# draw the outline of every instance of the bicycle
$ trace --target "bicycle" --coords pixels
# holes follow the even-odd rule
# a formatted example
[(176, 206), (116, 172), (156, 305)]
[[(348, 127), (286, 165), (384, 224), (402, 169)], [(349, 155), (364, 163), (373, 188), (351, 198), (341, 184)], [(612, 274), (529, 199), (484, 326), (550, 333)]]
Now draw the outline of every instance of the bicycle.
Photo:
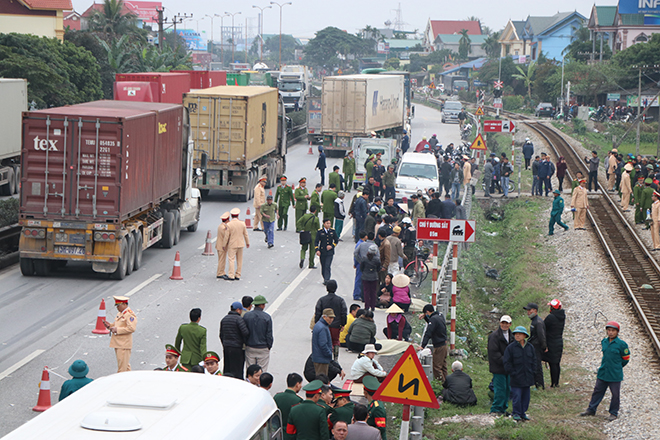
[(429, 274), (429, 268), (425, 261), (427, 260), (430, 254), (430, 249), (422, 246), (423, 242), (419, 241), (415, 247), (415, 259), (406, 265), (404, 269), (404, 274), (410, 278), (410, 283), (419, 288)]

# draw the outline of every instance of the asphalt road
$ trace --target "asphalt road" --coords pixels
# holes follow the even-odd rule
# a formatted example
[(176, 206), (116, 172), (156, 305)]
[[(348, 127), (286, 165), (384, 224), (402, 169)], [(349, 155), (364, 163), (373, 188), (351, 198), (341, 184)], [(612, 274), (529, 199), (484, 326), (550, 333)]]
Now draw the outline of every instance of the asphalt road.
[[(311, 334), (309, 327), (316, 301), (325, 291), (319, 269), (298, 269), (299, 251), (298, 237), (292, 224), (296, 215), (290, 210), (288, 232), (276, 232), (274, 248), (268, 250), (262, 232), (249, 231), (251, 247), (244, 252), (243, 276), (238, 283), (215, 279), (217, 257), (201, 256), (207, 231), (211, 230), (214, 237), (221, 214), (236, 206), (242, 210), (242, 220), (248, 207), (253, 211), (252, 202), (235, 203), (212, 192), (203, 202), (200, 225), (196, 234), (182, 231), (180, 243), (172, 249), (153, 248), (145, 251), (142, 268), (122, 281), (110, 280), (83, 264), (71, 264), (47, 278), (23, 277), (16, 265), (0, 272), (0, 421), (0, 437), (39, 414), (31, 411), (37, 400), (41, 372), (45, 365), (54, 371), (50, 376), (53, 404), (58, 400), (58, 392), (64, 380), (69, 379), (68, 368), (75, 359), (83, 359), (90, 367), (89, 377), (96, 378), (117, 372), (114, 351), (108, 347), (110, 337), (92, 335), (100, 300), (105, 299), (110, 321), (114, 315), (112, 295), (131, 295), (130, 306), (139, 315), (131, 361), (132, 369), (152, 369), (164, 366), (164, 345), (173, 342), (179, 325), (188, 322), (189, 309), (200, 307), (203, 311), (201, 323), (208, 331), (208, 349), (223, 353), (219, 338), (219, 322), (228, 311), (230, 303), (246, 295), (264, 295), (269, 301), (266, 311), (273, 315), (275, 340), (269, 369), (275, 378), (273, 392), (281, 391), (285, 386), (286, 374), (296, 371), (302, 374), (304, 363), (311, 350)], [(417, 105), (415, 118), (412, 123), (412, 147), (423, 137), (436, 133), (443, 144), (460, 141), (457, 125), (441, 124), (438, 111)], [(338, 293), (351, 305), (353, 282), (351, 225), (344, 226), (344, 242), (339, 244), (333, 264), (333, 276), (339, 283)], [(297, 183), (300, 177), (307, 176), (309, 189), (319, 180), (319, 173), (313, 170), (318, 156), (308, 154), (308, 145), (301, 143), (290, 149), (287, 158), (287, 175), (290, 183)], [(180, 250), (183, 281), (169, 281), (175, 252)], [(341, 349), (340, 362), (348, 374), (355, 356)], [(377, 323), (380, 330), (384, 321), (384, 313), (377, 310)], [(339, 164), (341, 160), (328, 158), (328, 167)], [(352, 193), (345, 200), (350, 201)]]

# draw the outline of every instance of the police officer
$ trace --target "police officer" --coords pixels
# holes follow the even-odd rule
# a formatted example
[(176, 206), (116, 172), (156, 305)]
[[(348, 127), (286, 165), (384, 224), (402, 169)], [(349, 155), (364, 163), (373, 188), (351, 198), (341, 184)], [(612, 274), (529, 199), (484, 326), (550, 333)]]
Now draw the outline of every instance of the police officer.
[(323, 228), (321, 228), (317, 231), (315, 241), (314, 239), (316, 253), (320, 258), (323, 280), (324, 285), (331, 279), (331, 266), (335, 252), (335, 248), (339, 240), (335, 230), (331, 228), (332, 223), (331, 219), (325, 218), (323, 221)]
[(209, 351), (204, 354), (204, 364), (206, 373), (213, 375), (221, 376), (223, 374), (219, 368), (219, 360), (220, 358), (218, 354), (212, 351)]
[(382, 440), (387, 440), (387, 436), (386, 423), (387, 417), (385, 408), (380, 402), (373, 399), (373, 396), (380, 386), (380, 382), (373, 376), (366, 376), (363, 380), (363, 385), (364, 395), (367, 399), (369, 403), (368, 410), (369, 408), (369, 415), (367, 419), (367, 424), (378, 429), (380, 431)]
[(190, 370), (178, 363), (180, 356), (180, 352), (172, 345), (168, 344), (164, 347), (166, 347), (166, 353), (165, 360), (166, 366), (163, 371), (180, 371), (187, 372)]
[(351, 423), (353, 416), (354, 403), (350, 399), (351, 390), (339, 389), (334, 389), (335, 406), (331, 411), (329, 417), (329, 425), (331, 429), (337, 421), (343, 421), (349, 424)]
[(317, 210), (316, 211), (317, 215), (321, 212), (322, 208), (322, 201), (321, 197), (323, 184), (316, 184), (315, 188), (311, 195), (310, 202), (310, 209), (312, 205), (313, 206), (317, 206)]
[(293, 187), (287, 185), (287, 177), (283, 175), (280, 179), (281, 185), (277, 188), (275, 196), (275, 202), (278, 206), (278, 212), (279, 216), (278, 220), (277, 231), (287, 230), (288, 222), (288, 210), (291, 205), (295, 206), (295, 200), (293, 192)]
[[(295, 203), (296, 227), (298, 224), (298, 220), (306, 213), (307, 209), (307, 202), (310, 198), (308, 191), (306, 187), (306, 178), (304, 177), (299, 180), (299, 187), (295, 189), (294, 193)], [(300, 232), (300, 230), (296, 228), (296, 232)]]
[[(182, 354), (181, 362), (187, 369), (191, 369), (193, 365), (198, 365), (203, 359), (204, 353), (206, 352), (207, 334), (207, 329), (199, 324), (202, 312), (200, 308), (195, 308), (190, 311), (189, 316), (191, 322), (180, 326), (175, 341), (175, 346)], [(180, 348), (183, 341), (183, 349)]]
[(217, 233), (217, 237), (215, 247), (218, 254), (218, 264), (216, 278), (224, 279), (227, 280), (228, 278), (225, 271), (226, 267), (226, 258), (227, 254), (226, 250), (223, 246), (228, 229), (227, 225), (229, 221), (230, 217), (230, 212), (225, 212), (221, 217), (222, 222), (218, 227)]
[(228, 280), (239, 280), (241, 275), (242, 268), (243, 250), (245, 247), (250, 248), (249, 239), (245, 223), (238, 218), (240, 212), (240, 208), (234, 208), (229, 212), (232, 218), (228, 225), (228, 229), (223, 246), (227, 251), (229, 271), (228, 276)]
[(323, 383), (319, 380), (315, 380), (307, 384), (303, 389), (306, 394), (306, 400), (295, 406), (291, 410), (288, 417), (284, 439), (289, 440), (303, 439), (308, 440), (329, 440), (329, 434), (327, 416), (325, 410), (317, 404), (320, 398)]
[(338, 187), (334, 183), (330, 183), (329, 189), (324, 191), (321, 196), (323, 217), (325, 219), (330, 219), (331, 225), (334, 224), (334, 202), (337, 197), (337, 191)]
[(130, 358), (132, 347), (132, 334), (136, 331), (137, 319), (135, 313), (128, 307), (128, 297), (122, 296), (113, 296), (118, 312), (114, 322), (110, 323), (104, 320), (103, 322), (105, 326), (111, 333), (110, 347), (115, 349), (118, 367), (118, 372), (131, 371)]
[(309, 250), (309, 269), (315, 269), (314, 260), (314, 255), (316, 236), (317, 232), (320, 228), (320, 223), (316, 211), (316, 206), (312, 206), (310, 209), (310, 213), (305, 214), (297, 220), (296, 227), (297, 231), (302, 232), (309, 232), (308, 242), (302, 243), (303, 236), (308, 234), (301, 234), (301, 249), (299, 266), (302, 270), (304, 264), (306, 254)]
[(551, 212), (549, 226), (549, 235), (554, 235), (554, 227), (555, 223), (562, 227), (567, 231), (570, 230), (568, 226), (562, 222), (561, 216), (564, 210), (564, 201), (561, 196), (561, 192), (557, 189), (553, 191), (554, 199)]
[(345, 181), (345, 188), (346, 192), (351, 192), (353, 185), (354, 176), (356, 169), (354, 154), (351, 149), (343, 160), (343, 165), (342, 170), (344, 175)]
[(328, 180), (329, 186), (334, 183), (336, 188), (335, 191), (338, 191), (342, 189), (342, 178), (340, 174), (339, 173), (339, 166), (335, 165), (334, 167), (333, 165), (333, 170), (330, 174), (329, 172)]

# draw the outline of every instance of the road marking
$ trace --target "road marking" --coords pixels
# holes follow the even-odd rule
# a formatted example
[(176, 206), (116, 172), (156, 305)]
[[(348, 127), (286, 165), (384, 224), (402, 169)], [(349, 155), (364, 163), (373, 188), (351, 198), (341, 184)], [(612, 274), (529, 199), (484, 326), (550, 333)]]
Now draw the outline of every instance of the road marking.
[[(205, 243), (196, 249), (201, 250), (202, 250), (205, 248), (206, 244), (206, 241)], [(211, 240), (211, 243), (215, 243), (217, 241), (217, 237), (216, 237)]]
[(0, 380), (5, 378), (20, 368), (25, 365), (38, 356), (46, 350), (38, 349), (4, 371), (0, 375)]
[(19, 268), (17, 267), (12, 269), (11, 269), (4, 272), (5, 273), (0, 274), (0, 280), (4, 279), (5, 278), (18, 272), (19, 270)]
[[(299, 285), (312, 271), (310, 270), (306, 270), (299, 274), (294, 280), (267, 309), (266, 312), (272, 316), (284, 302)], [(350, 220), (344, 224), (345, 228), (342, 232), (341, 237), (343, 237), (348, 233), (352, 234), (352, 220)], [(315, 274), (319, 272), (314, 271)]]
[(143, 289), (143, 288), (163, 275), (164, 274), (160, 273), (154, 275), (140, 284), (130, 291), (123, 296), (129, 297)]

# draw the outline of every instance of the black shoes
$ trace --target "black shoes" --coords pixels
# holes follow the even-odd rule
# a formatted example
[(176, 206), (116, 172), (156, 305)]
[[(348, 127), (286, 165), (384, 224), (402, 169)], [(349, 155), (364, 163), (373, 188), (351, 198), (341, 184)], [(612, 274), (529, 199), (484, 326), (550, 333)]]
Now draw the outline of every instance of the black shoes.
[(229, 280), (229, 277), (227, 275), (223, 275), (221, 276), (217, 276), (216, 278), (218, 279)]
[(299, 268), (302, 269), (304, 264), (304, 259), (301, 259), (299, 264)]
[(272, 244), (268, 244), (268, 248), (270, 249), (270, 248), (274, 247), (274, 244), (270, 243)]
[(595, 413), (592, 412), (587, 410), (579, 414), (580, 416), (584, 417), (591, 416), (595, 416)]

